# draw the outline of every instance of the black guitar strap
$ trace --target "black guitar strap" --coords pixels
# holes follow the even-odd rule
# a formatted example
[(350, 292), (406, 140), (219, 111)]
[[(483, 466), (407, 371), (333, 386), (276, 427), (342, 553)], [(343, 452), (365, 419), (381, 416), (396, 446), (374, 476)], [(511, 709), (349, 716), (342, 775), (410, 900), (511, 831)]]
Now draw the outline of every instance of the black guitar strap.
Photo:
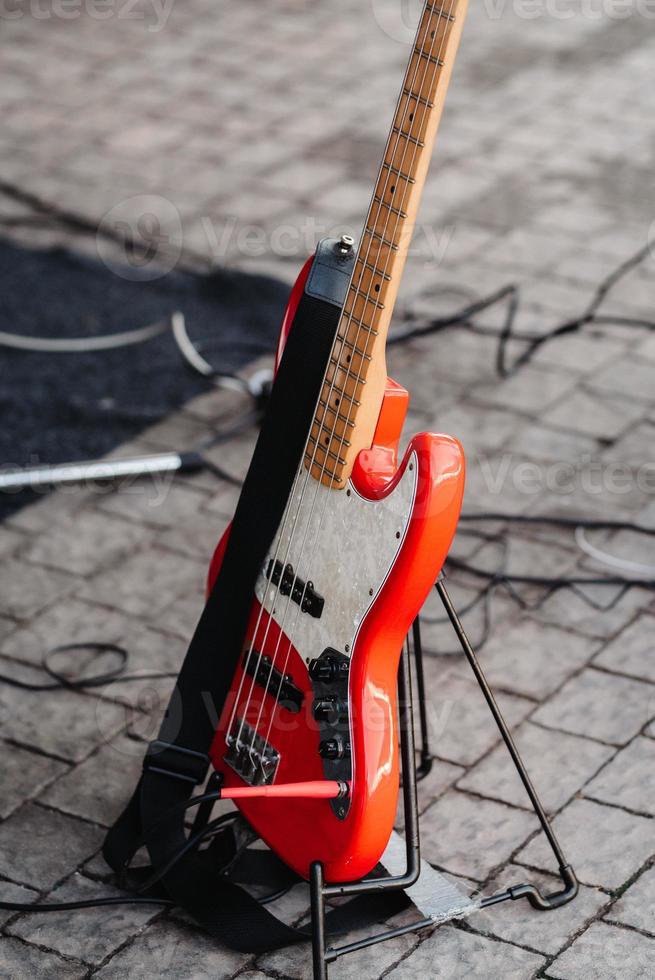
[[(204, 929), (230, 948), (246, 952), (261, 952), (307, 939), (307, 933), (287, 926), (223, 873), (236, 852), (228, 832), (219, 833), (209, 850), (188, 849), (184, 809), (196, 787), (205, 781), (209, 768), (208, 753), (244, 642), (255, 584), (284, 513), (309, 432), (340, 317), (340, 307), (304, 293), (298, 308), (273, 387), (270, 402), (235, 514), (223, 563), (186, 655), (157, 740), (150, 745), (144, 761), (143, 773), (130, 803), (106, 837), (103, 853), (107, 863), (120, 873), (145, 841), (156, 877), (169, 898), (189, 912)], [(363, 914), (358, 924), (378, 921), (382, 910), (369, 897), (364, 903), (354, 900)], [(331, 913), (333, 927), (347, 929), (354, 925), (353, 915), (338, 909)], [(398, 909), (408, 902), (397, 896)], [(384, 916), (390, 913), (385, 896)]]

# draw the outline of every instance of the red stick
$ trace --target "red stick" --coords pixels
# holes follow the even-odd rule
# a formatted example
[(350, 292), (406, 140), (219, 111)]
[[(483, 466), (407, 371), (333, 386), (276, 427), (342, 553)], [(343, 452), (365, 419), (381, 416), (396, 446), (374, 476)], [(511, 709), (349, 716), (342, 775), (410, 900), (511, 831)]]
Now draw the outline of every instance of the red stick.
[(348, 790), (347, 784), (338, 781), (316, 780), (312, 781), (262, 786), (243, 786), (222, 788), (220, 792), (223, 799), (236, 799), (262, 797), (277, 798), (286, 798), (299, 797), (319, 799), (332, 799), (346, 794)]

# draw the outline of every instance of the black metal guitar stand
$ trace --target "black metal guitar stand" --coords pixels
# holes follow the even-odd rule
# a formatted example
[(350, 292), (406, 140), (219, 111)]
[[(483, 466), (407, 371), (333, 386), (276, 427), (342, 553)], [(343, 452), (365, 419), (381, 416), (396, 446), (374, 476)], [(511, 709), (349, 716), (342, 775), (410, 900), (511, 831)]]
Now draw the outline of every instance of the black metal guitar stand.
[[(418, 617), (412, 628), (412, 643), (419, 699), (419, 717), (421, 736), (418, 766), (414, 735), (409, 637), (401, 658), (398, 680), (400, 742), (403, 803), (405, 820), (406, 870), (402, 875), (369, 878), (343, 883), (326, 883), (321, 862), (312, 863), (310, 880), (313, 969), (314, 980), (328, 980), (328, 966), (340, 957), (411, 932), (415, 932), (436, 925), (434, 918), (425, 918), (404, 926), (368, 936), (346, 945), (326, 947), (325, 900), (331, 898), (403, 890), (415, 884), (420, 874), (420, 840), (416, 783), (430, 772), (432, 763), (429, 748), (420, 624)], [(484, 898), (478, 904), (478, 908), (486, 908), (506, 901), (526, 898), (534, 909), (545, 911), (558, 908), (575, 898), (579, 886), (573, 869), (567, 862), (505, 721), (449, 596), (441, 576), (436, 588), (468, 662), (484, 696), (555, 857), (557, 861), (563, 889), (545, 896), (534, 884), (520, 884)]]

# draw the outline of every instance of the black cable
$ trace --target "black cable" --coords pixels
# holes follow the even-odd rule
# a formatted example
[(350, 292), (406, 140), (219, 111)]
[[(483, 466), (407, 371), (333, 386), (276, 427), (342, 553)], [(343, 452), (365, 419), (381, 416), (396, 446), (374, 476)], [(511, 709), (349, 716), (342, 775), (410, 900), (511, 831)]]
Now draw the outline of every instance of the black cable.
[(116, 905), (151, 904), (173, 907), (175, 903), (168, 899), (154, 897), (132, 896), (121, 896), (76, 901), (64, 903), (15, 903), (0, 901), (0, 910), (25, 913), (37, 913), (60, 912)]
[[(210, 821), (197, 833), (188, 838), (185, 843), (171, 858), (167, 864), (139, 885), (136, 894), (57, 903), (21, 903), (0, 901), (0, 910), (5, 911), (25, 913), (41, 913), (60, 912), (119, 905), (154, 904), (172, 908), (176, 904), (171, 900), (160, 896), (142, 894), (153, 889), (179, 861), (203, 842), (236, 818), (235, 813), (225, 813)], [(169, 809), (153, 828), (151, 832), (177, 812), (183, 812), (207, 802), (216, 802), (221, 799), (220, 791), (211, 791), (194, 797)], [(264, 905), (269, 904), (284, 896), (293, 887), (295, 881), (258, 900)], [(122, 887), (130, 867), (128, 862), (119, 875)], [(134, 854), (148, 843), (144, 836), (137, 844)]]
[[(26, 220), (30, 223), (37, 224), (39, 218), (45, 224), (57, 224), (70, 230), (81, 234), (104, 237), (134, 251), (140, 243), (122, 227), (120, 231), (116, 228), (110, 227), (107, 222), (95, 222), (74, 211), (63, 209), (51, 202), (31, 192), (25, 190), (5, 180), (0, 180), (0, 192), (10, 199), (31, 208), (35, 214), (22, 218), (21, 216), (1, 219), (0, 224), (10, 224), (15, 226)], [(177, 268), (184, 272), (197, 273), (198, 263), (211, 269), (211, 262), (206, 256), (186, 247), (183, 253), (194, 262), (192, 266), (184, 263), (175, 251)], [(167, 251), (158, 243), (160, 252), (165, 255)]]
[[(639, 587), (655, 592), (655, 579), (626, 577), (617, 575), (595, 576), (590, 575), (546, 576), (509, 573), (506, 569), (509, 541), (505, 533), (490, 535), (472, 528), (471, 533), (488, 542), (493, 541), (501, 545), (502, 555), (497, 567), (490, 571), (470, 561), (449, 556), (446, 561), (448, 571), (461, 572), (484, 582), (478, 594), (461, 611), (460, 616), (464, 617), (483, 603), (483, 617), (481, 633), (473, 645), (480, 651), (489, 639), (492, 626), (492, 598), (501, 587), (521, 609), (531, 611), (538, 609), (548, 597), (563, 589), (569, 589), (592, 608), (602, 611), (609, 611), (616, 605), (630, 588)], [(655, 537), (655, 528), (626, 520), (604, 520), (585, 518), (517, 515), (498, 512), (481, 512), (461, 515), (460, 521), (465, 523), (488, 522), (500, 522), (508, 524), (541, 525), (574, 529), (580, 527), (587, 530), (626, 530)], [(590, 586), (612, 587), (620, 589), (609, 603), (601, 604), (583, 589)], [(519, 593), (516, 586), (529, 586), (546, 589), (546, 595), (531, 603)], [(426, 616), (422, 614), (422, 619), (432, 625), (448, 623), (447, 616)], [(461, 655), (461, 649), (431, 651), (432, 655), (443, 657)]]
[[(128, 674), (124, 673), (129, 659), (128, 650), (116, 644), (91, 641), (59, 645), (45, 651), (41, 659), (41, 669), (52, 678), (52, 682), (39, 684), (23, 681), (5, 674), (0, 674), (0, 682), (21, 690), (43, 692), (61, 689), (80, 690), (102, 687), (110, 683), (125, 683), (137, 680), (150, 680), (176, 677), (178, 672), (151, 672)], [(119, 664), (113, 669), (83, 677), (72, 677), (53, 667), (51, 658), (66, 653), (77, 653), (82, 651), (91, 652), (94, 660), (108, 653), (113, 654), (119, 658)]]
[(460, 521), (467, 522), (476, 522), (480, 521), (491, 522), (495, 521), (509, 523), (538, 524), (571, 528), (582, 526), (588, 530), (627, 530), (655, 536), (655, 528), (629, 521), (566, 517), (554, 517), (546, 515), (528, 516), (520, 514), (510, 514), (499, 512), (478, 512), (480, 513), (460, 514)]
[[(471, 332), (498, 339), (495, 361), (497, 374), (502, 377), (510, 377), (530, 360), (543, 345), (559, 337), (576, 332), (586, 325), (606, 323), (655, 329), (655, 321), (621, 316), (600, 316), (597, 311), (613, 288), (624, 276), (651, 255), (650, 243), (640, 249), (610, 273), (598, 286), (582, 315), (556, 325), (545, 332), (537, 334), (515, 331), (515, 324), (520, 305), (520, 290), (516, 284), (506, 285), (488, 296), (472, 302), (453, 314), (436, 318), (421, 324), (419, 316), (410, 312), (404, 313), (404, 323), (419, 324), (389, 337), (388, 344), (397, 345), (453, 327), (465, 327)], [(500, 329), (478, 324), (473, 320), (478, 314), (506, 300), (507, 307), (504, 323)], [(511, 341), (526, 343), (526, 348), (508, 366), (507, 349)]]

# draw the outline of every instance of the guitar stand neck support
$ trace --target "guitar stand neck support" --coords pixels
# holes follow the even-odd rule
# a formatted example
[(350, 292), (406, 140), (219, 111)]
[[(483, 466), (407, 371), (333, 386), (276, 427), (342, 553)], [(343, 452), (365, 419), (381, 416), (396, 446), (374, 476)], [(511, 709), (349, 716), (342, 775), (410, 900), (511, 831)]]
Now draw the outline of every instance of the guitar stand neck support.
[[(417, 794), (417, 782), (429, 773), (432, 763), (429, 747), (420, 623), (418, 617), (412, 628), (412, 644), (419, 700), (420, 747), (417, 754), (414, 736), (412, 692), (409, 637), (401, 658), (398, 680), (400, 742), (403, 803), (405, 821), (406, 871), (401, 875), (366, 878), (354, 882), (325, 883), (322, 863), (312, 863), (310, 876), (312, 956), (314, 980), (328, 980), (328, 966), (340, 957), (400, 936), (435, 926), (437, 922), (432, 918), (425, 918), (401, 927), (384, 931), (341, 946), (326, 947), (325, 910), (326, 899), (401, 890), (411, 887), (418, 879), (420, 872), (420, 839)], [(519, 884), (482, 899), (478, 905), (482, 909), (525, 898), (535, 910), (544, 911), (556, 909), (571, 901), (579, 893), (578, 881), (572, 868), (567, 862), (507, 725), (470, 643), (448, 593), (441, 575), (436, 588), (467, 660), (478, 683), (557, 862), (563, 888), (546, 896), (533, 884)]]

